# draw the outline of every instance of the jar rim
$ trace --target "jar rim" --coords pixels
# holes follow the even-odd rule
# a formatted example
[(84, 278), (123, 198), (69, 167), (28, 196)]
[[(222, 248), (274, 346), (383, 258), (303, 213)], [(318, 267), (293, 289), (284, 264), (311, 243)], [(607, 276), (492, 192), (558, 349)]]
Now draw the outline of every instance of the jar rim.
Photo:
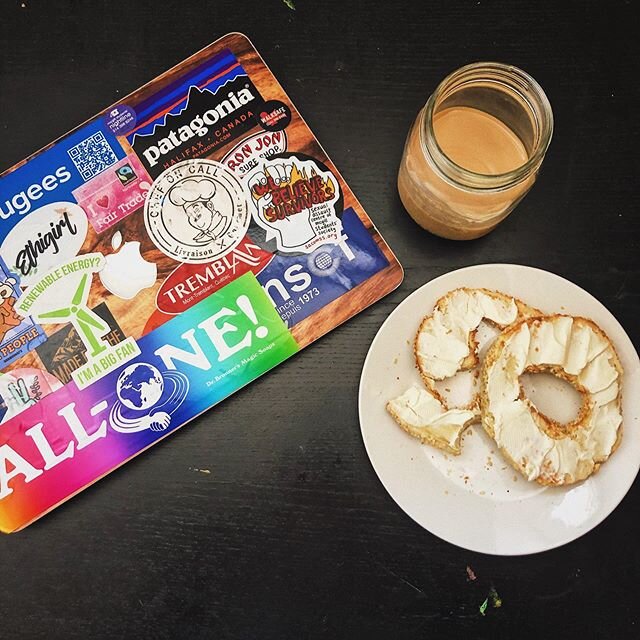
[[(482, 191), (499, 191), (514, 186), (528, 177), (538, 169), (550, 144), (553, 132), (553, 113), (548, 99), (544, 91), (534, 78), (518, 67), (496, 62), (477, 62), (462, 67), (454, 71), (442, 80), (431, 95), (422, 111), (420, 127), (420, 141), (423, 152), (433, 163), (443, 178), (457, 186), (462, 186), (467, 189)], [(448, 157), (437, 141), (433, 126), (433, 114), (439, 98), (449, 90), (460, 86), (467, 82), (483, 81), (495, 84), (501, 84), (519, 95), (529, 107), (538, 127), (539, 134), (534, 148), (525, 163), (508, 172), (496, 174), (487, 174), (475, 172), (461, 166)]]

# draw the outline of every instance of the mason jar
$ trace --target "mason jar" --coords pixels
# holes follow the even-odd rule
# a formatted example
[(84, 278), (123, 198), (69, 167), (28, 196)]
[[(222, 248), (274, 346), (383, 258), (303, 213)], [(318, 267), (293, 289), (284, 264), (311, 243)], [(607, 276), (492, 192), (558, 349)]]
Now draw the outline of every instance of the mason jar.
[(488, 233), (511, 212), (533, 185), (552, 137), (553, 115), (548, 99), (539, 84), (525, 72), (513, 66), (490, 62), (479, 62), (457, 69), (441, 82), (418, 115), (409, 132), (399, 170), (398, 185), (400, 197), (407, 211), (420, 226), (441, 237), (461, 240), (477, 238)]

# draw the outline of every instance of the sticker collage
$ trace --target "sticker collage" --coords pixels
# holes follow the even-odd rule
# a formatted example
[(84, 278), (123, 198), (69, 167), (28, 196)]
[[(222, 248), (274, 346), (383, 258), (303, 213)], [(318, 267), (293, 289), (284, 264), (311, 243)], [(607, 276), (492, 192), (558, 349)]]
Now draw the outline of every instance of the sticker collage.
[(393, 290), (402, 280), (401, 266), (251, 43), (241, 34), (231, 34), (212, 44), (0, 177), (0, 531), (17, 531)]

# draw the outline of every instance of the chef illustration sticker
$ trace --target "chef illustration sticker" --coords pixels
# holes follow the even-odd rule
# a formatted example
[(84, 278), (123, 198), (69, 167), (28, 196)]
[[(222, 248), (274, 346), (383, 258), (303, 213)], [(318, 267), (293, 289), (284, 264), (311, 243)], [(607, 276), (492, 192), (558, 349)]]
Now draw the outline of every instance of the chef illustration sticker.
[(260, 169), (251, 174), (247, 180), (253, 203), (253, 217), (257, 224), (267, 231), (266, 240), (275, 239), (279, 251), (310, 253), (320, 246), (326, 244), (338, 244), (342, 239), (342, 223), (337, 214), (339, 197), (338, 181), (334, 175), (311, 158), (301, 158), (292, 154), (286, 157), (271, 158), (263, 162)]
[(157, 178), (148, 194), (145, 206), (145, 225), (151, 239), (160, 250), (174, 260), (187, 263), (205, 263), (218, 259), (233, 250), (245, 236), (250, 220), (246, 194), (237, 177), (223, 164), (207, 160), (196, 159), (181, 162), (166, 170)]

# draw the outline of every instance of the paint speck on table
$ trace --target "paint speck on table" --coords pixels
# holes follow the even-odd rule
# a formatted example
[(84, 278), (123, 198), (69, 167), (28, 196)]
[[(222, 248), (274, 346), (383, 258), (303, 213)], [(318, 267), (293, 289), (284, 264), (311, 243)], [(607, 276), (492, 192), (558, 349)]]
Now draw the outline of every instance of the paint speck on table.
[(495, 588), (495, 587), (492, 586), (489, 593), (489, 597), (491, 600), (492, 606), (495, 608), (500, 608), (502, 605), (502, 600)]

